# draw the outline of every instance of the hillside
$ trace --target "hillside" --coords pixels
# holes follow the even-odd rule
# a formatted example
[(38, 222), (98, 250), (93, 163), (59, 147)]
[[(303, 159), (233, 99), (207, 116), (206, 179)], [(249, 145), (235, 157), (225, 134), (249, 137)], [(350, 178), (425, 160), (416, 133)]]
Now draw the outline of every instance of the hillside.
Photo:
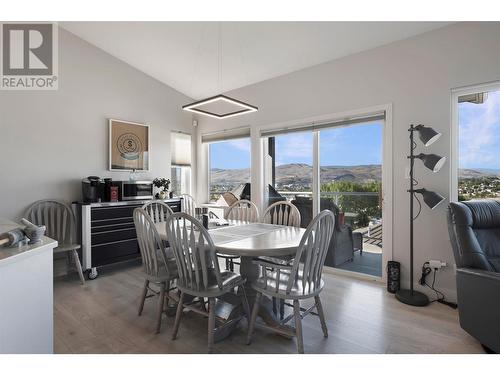
[(459, 178), (462, 179), (478, 178), (487, 177), (500, 177), (500, 170), (488, 169), (459, 169)]
[[(321, 183), (326, 183), (334, 181), (371, 182), (381, 180), (381, 165), (359, 165), (357, 166), (329, 166), (321, 167)], [(289, 185), (311, 185), (312, 166), (305, 164), (284, 164), (276, 167), (276, 182), (278, 186)], [(229, 184), (241, 181), (249, 180), (250, 173), (249, 169), (233, 169), (229, 170), (223, 169), (212, 169), (211, 173), (212, 177), (212, 182), (216, 184)]]

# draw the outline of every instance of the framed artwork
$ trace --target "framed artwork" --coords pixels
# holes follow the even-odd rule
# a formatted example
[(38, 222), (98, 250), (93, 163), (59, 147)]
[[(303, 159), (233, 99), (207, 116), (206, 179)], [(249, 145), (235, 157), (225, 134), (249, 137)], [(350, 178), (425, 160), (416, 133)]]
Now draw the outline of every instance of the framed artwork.
[(149, 136), (149, 126), (144, 124), (137, 123), (113, 119), (109, 119), (109, 171), (129, 171), (133, 170), (142, 171), (149, 171), (149, 149), (150, 145)]

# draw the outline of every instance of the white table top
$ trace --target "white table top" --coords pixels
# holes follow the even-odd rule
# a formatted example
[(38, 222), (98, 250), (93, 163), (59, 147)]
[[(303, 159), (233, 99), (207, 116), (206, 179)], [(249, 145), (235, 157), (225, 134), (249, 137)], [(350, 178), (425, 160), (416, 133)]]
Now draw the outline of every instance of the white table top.
[[(229, 255), (248, 256), (274, 256), (294, 254), (298, 247), (306, 229), (284, 226), (260, 223), (242, 224), (244, 223), (232, 221), (230, 226), (222, 227), (209, 230), (217, 251), (221, 253)], [(168, 240), (166, 234), (166, 227), (165, 223), (159, 223), (156, 226), (160, 235), (164, 240)]]

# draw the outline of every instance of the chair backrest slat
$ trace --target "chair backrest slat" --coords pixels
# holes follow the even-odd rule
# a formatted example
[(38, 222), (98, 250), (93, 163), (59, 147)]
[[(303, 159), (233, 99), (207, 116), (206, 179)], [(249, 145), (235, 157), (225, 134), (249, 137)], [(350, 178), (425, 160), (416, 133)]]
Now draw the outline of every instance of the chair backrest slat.
[(164, 243), (159, 235), (154, 222), (150, 215), (143, 208), (136, 208), (133, 213), (134, 222), (137, 234), (137, 238), (141, 254), (144, 272), (151, 276), (158, 277), (162, 268), (165, 267), (168, 277), (172, 276), (175, 270), (173, 269), (172, 264), (169, 260)]
[(167, 221), (167, 237), (175, 256), (179, 273), (178, 285), (182, 287), (196, 291), (206, 290), (209, 285), (209, 273), (213, 273), (216, 279), (219, 289), (222, 289), (222, 279), (213, 242), (207, 230), (193, 217), (185, 213), (181, 212), (172, 214)]
[(190, 195), (188, 194), (182, 194), (181, 193), (180, 198), (182, 198), (182, 212), (184, 212), (191, 216), (195, 217), (195, 209), (197, 206), (195, 199)]
[(48, 199), (50, 200), (42, 200), (34, 202), (27, 210), (25, 214), (27, 219), (37, 225), (46, 225), (46, 236), (57, 240), (60, 246), (67, 244), (72, 244), (75, 237), (76, 221), (74, 213), (71, 207), (66, 203), (62, 201)]
[(165, 222), (168, 218), (173, 212), (169, 205), (160, 200), (156, 200), (145, 203), (142, 208), (150, 217), (154, 223)]
[(301, 219), (300, 213), (297, 207), (291, 203), (287, 201), (278, 201), (269, 206), (265, 211), (262, 218), (262, 222), (272, 224), (282, 225), (296, 227), (300, 227)]
[(252, 202), (248, 200), (238, 200), (229, 207), (226, 213), (226, 220), (237, 220), (250, 223), (257, 222), (259, 221), (259, 212), (257, 206)]
[(290, 293), (294, 285), (296, 284), (299, 277), (299, 271), (302, 270), (302, 284), (303, 292), (308, 293), (312, 293), (319, 288), (324, 263), (334, 229), (335, 219), (334, 214), (328, 210), (324, 210), (315, 217), (308, 226), (301, 240), (299, 247), (297, 251), (288, 282), (286, 292)]

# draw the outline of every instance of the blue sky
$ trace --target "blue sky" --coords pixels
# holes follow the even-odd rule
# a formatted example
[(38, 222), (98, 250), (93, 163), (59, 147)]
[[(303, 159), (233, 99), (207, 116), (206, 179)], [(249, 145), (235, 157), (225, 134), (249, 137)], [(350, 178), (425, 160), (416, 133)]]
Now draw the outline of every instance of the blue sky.
[[(346, 165), (381, 164), (382, 150), (382, 123), (375, 123), (357, 125), (336, 129), (324, 130), (320, 132), (320, 161), (322, 166), (333, 165)], [(211, 168), (235, 169), (246, 168), (250, 167), (250, 139), (245, 139), (215, 143), (210, 145), (210, 154)], [(312, 164), (312, 132), (292, 133), (276, 137), (276, 158), (277, 165), (292, 163), (301, 163)]]
[(459, 168), (471, 168), (500, 169), (500, 91), (488, 93), (488, 97), (484, 104), (459, 103)]

